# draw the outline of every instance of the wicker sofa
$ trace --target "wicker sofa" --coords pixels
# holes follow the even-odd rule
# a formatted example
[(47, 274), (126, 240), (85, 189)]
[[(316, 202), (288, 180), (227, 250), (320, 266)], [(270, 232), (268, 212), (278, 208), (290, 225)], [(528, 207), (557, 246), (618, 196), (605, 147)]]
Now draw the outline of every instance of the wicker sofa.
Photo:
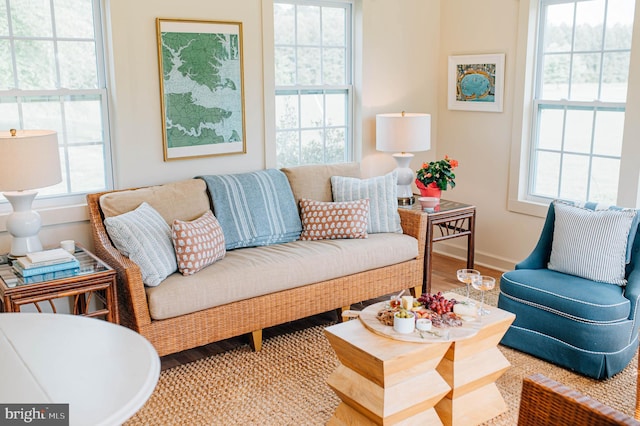
[[(193, 220), (209, 209), (215, 210), (205, 184), (198, 178), (155, 186), (91, 194), (87, 198), (95, 253), (116, 270), (118, 277), (118, 307), (121, 324), (134, 330), (147, 338), (162, 356), (248, 333), (250, 343), (254, 350), (261, 350), (262, 329), (331, 310), (346, 310), (354, 303), (410, 288), (414, 295), (421, 292), (427, 217), (412, 209), (398, 209), (403, 233), (390, 235), (376, 234), (359, 240), (298, 241), (263, 247), (242, 248), (228, 251), (226, 257), (188, 278), (175, 271), (155, 288), (144, 286), (138, 265), (116, 249), (105, 228), (104, 219), (135, 209), (144, 201), (154, 207), (170, 225), (173, 219)], [(282, 170), (289, 181), (295, 201), (305, 198), (331, 202), (331, 176), (359, 176), (359, 164), (352, 163), (332, 166), (304, 166)], [(296, 275), (303, 275), (311, 257), (331, 246), (333, 257), (328, 264), (325, 257), (319, 257), (318, 275), (331, 278), (317, 280), (307, 276), (304, 282), (296, 282)], [(378, 258), (379, 267), (360, 266), (361, 270), (349, 271), (351, 246), (354, 251), (354, 262), (367, 263), (372, 256)], [(292, 282), (287, 286), (264, 293), (259, 282), (276, 283), (280, 280)], [(399, 260), (392, 246), (397, 243), (410, 248), (411, 256)], [(219, 280), (225, 277), (219, 284), (222, 289), (211, 288), (211, 281)], [(257, 281), (247, 289), (246, 281)], [(220, 299), (225, 292), (232, 294)], [(332, 270), (335, 261), (339, 268)]]

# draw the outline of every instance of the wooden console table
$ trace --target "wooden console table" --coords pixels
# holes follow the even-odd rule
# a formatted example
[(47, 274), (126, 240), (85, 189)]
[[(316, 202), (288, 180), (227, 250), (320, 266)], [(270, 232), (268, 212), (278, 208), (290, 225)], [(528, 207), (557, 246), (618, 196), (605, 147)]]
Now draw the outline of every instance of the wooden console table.
[(419, 203), (415, 203), (412, 208), (423, 212), (428, 218), (424, 264), (423, 293), (431, 293), (432, 258), (433, 243), (453, 238), (463, 237), (467, 236), (467, 268), (474, 268), (474, 248), (475, 230), (476, 210), (475, 206), (447, 200), (441, 200), (440, 204), (436, 207), (434, 211), (423, 211)]

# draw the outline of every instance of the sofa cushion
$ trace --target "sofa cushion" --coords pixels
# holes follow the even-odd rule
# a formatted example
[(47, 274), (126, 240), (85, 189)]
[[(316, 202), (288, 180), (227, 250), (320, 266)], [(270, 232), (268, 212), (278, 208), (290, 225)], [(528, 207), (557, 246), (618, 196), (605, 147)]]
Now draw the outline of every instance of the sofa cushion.
[(334, 201), (338, 202), (355, 200), (367, 198), (370, 200), (369, 219), (367, 231), (370, 233), (389, 232), (402, 232), (397, 200), (397, 176), (394, 171), (383, 176), (379, 176), (367, 179), (362, 179), (340, 176), (334, 176), (331, 178), (332, 190)]
[(626, 285), (625, 272), (627, 245), (630, 229), (636, 214), (635, 210), (604, 210), (596, 211), (573, 206), (558, 201), (554, 203), (555, 219), (552, 246), (548, 268), (557, 271), (596, 281), (620, 285)]
[(546, 269), (522, 269), (507, 272), (503, 274), (500, 284), (501, 293), (522, 303), (535, 306), (541, 309), (555, 313), (561, 316), (569, 317), (579, 322), (593, 322), (606, 323), (620, 321), (629, 317), (630, 311), (630, 301), (624, 297), (623, 288), (617, 286), (607, 285), (582, 278)]
[(339, 163), (341, 164), (319, 165), (308, 165), (281, 169), (288, 178), (297, 204), (301, 198), (304, 198), (319, 201), (329, 202), (333, 200), (331, 185), (331, 177), (336, 175), (360, 178), (360, 167), (358, 163)]
[(215, 215), (223, 229), (227, 250), (295, 241), (299, 238), (302, 228), (298, 211), (289, 183), (283, 172), (273, 169), (240, 174), (200, 176), (206, 183), (213, 202)]
[(351, 238), (367, 238), (367, 227), (369, 211), (369, 199), (353, 201), (341, 202), (323, 202), (305, 199), (301, 199), (300, 204), (301, 216), (303, 228), (300, 239), (303, 240), (317, 240)]
[(416, 239), (404, 234), (387, 233), (370, 235), (368, 239), (350, 239), (311, 241), (297, 241), (289, 243), (229, 251), (223, 259), (192, 276), (186, 277), (176, 273), (171, 275), (157, 287), (146, 289), (151, 317), (156, 320), (174, 317), (220, 305), (349, 275), (414, 259), (418, 256), (418, 244)]
[(174, 219), (189, 221), (199, 217), (211, 208), (205, 184), (201, 179), (189, 179), (160, 185), (131, 190), (111, 192), (101, 196), (99, 201), (101, 210), (105, 218), (119, 215), (136, 209), (142, 202), (146, 202), (158, 212), (170, 226)]
[(175, 251), (178, 268), (183, 275), (191, 275), (212, 264), (218, 260), (224, 257), (226, 252), (223, 232), (219, 223), (211, 211), (207, 211), (204, 215), (193, 221), (183, 221), (176, 219), (172, 225), (172, 240)]
[(148, 204), (143, 202), (137, 209), (120, 215), (111, 217), (104, 220), (105, 227), (116, 248), (125, 256), (129, 257), (140, 269), (144, 284), (151, 286), (156, 286), (177, 269), (176, 259), (171, 239), (171, 229), (159, 213)]

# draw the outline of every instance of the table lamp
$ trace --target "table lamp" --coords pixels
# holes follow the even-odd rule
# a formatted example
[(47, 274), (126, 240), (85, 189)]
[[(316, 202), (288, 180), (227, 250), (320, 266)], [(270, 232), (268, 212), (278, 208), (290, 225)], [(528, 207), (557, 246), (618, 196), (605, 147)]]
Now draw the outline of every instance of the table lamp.
[(430, 126), (431, 118), (429, 114), (417, 113), (389, 113), (376, 115), (376, 150), (390, 152), (397, 152), (393, 156), (397, 164), (397, 196), (399, 205), (410, 205), (414, 204), (414, 199), (411, 185), (415, 179), (415, 172), (409, 167), (411, 159), (415, 156), (410, 152), (426, 151), (430, 149)]
[(42, 245), (38, 236), (41, 225), (41, 219), (39, 214), (32, 210), (32, 202), (37, 194), (37, 189), (57, 184), (62, 181), (60, 165), (58, 142), (56, 132), (47, 130), (18, 130), (12, 129), (8, 131), (0, 131), (0, 188), (5, 198), (12, 204), (13, 212), (8, 216), (6, 224), (7, 230), (12, 237), (10, 256), (22, 256), (27, 253), (42, 250)]

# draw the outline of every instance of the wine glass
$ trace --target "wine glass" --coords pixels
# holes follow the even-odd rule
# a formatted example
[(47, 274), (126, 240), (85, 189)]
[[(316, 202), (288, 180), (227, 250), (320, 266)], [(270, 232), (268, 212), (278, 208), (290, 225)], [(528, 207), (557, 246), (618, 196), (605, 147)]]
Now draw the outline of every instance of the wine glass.
[(490, 276), (482, 275), (472, 276), (471, 285), (482, 293), (481, 305), (478, 311), (478, 316), (488, 315), (491, 311), (484, 309), (484, 300), (485, 292), (494, 288), (495, 286), (495, 278)]
[(481, 276), (480, 272), (474, 269), (460, 269), (458, 270), (457, 271), (457, 279), (462, 282), (466, 284), (466, 298), (469, 299), (469, 285), (471, 282), (472, 276)]

